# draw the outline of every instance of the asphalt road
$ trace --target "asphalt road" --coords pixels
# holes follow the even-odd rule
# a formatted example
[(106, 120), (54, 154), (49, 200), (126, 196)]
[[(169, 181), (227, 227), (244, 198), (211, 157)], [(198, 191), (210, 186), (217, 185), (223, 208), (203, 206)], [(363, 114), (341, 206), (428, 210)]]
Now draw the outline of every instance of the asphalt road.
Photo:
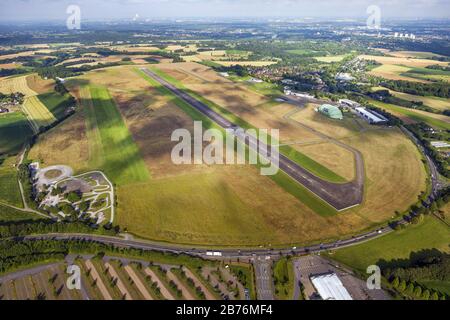
[(363, 199), (364, 166), (357, 163), (357, 178), (351, 182), (340, 184), (333, 183), (320, 179), (287, 157), (279, 153), (267, 154), (261, 153), (261, 150), (271, 150), (266, 146), (255, 138), (252, 138), (245, 135), (242, 129), (219, 114), (211, 109), (205, 104), (194, 98), (158, 76), (153, 72), (145, 68), (140, 68), (144, 73), (151, 77), (173, 93), (225, 129), (233, 129), (238, 140), (245, 143), (251, 149), (259, 153), (265, 158), (270, 160), (279, 159), (279, 168), (296, 181), (301, 184), (337, 210), (340, 211), (360, 204)]
[(264, 260), (264, 258), (259, 257), (253, 262), (255, 271), (255, 275), (257, 296), (258, 300), (274, 300), (273, 290), (272, 285), (273, 284), (272, 277), (271, 265), (270, 260)]

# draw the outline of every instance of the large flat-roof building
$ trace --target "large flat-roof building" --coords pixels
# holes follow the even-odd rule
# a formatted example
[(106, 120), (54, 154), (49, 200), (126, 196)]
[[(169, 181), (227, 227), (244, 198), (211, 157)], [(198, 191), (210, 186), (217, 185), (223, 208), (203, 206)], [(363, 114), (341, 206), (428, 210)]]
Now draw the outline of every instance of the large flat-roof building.
[(329, 118), (342, 120), (343, 119), (343, 115), (341, 111), (338, 107), (332, 105), (326, 104), (322, 104), (318, 109), (319, 112), (329, 117)]
[(328, 273), (326, 274), (316, 275), (310, 277), (312, 283), (323, 300), (354, 300), (350, 295), (347, 290), (343, 285), (341, 281), (338, 276), (334, 273)]
[(364, 119), (368, 122), (372, 124), (378, 124), (385, 123), (389, 120), (383, 116), (376, 112), (362, 107), (357, 107), (359, 108), (355, 108), (355, 110), (360, 117)]

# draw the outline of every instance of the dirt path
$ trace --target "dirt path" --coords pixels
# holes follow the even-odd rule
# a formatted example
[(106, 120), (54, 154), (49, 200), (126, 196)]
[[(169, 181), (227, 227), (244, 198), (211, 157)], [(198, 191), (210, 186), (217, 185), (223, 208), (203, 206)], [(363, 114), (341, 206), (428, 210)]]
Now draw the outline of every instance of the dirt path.
[(146, 300), (154, 300), (153, 298), (148, 291), (145, 286), (141, 281), (134, 271), (133, 268), (128, 265), (124, 267), (125, 270), (131, 278), (140, 292)]
[(190, 278), (193, 280), (196, 287), (200, 287), (201, 289), (204, 293), (207, 300), (217, 300), (217, 299), (208, 289), (197, 277), (191, 270), (185, 267), (183, 267), (183, 270), (188, 278)]
[(96, 285), (100, 291), (103, 296), (105, 300), (113, 300), (112, 297), (107, 289), (94, 266), (90, 260), (86, 260), (85, 263), (86, 267), (90, 270), (90, 274), (94, 281), (96, 281)]
[(168, 279), (173, 281), (178, 287), (182, 292), (183, 297), (187, 300), (196, 300), (195, 298), (181, 281), (169, 270), (168, 269), (167, 274)]
[(125, 298), (125, 300), (133, 300), (132, 297), (128, 291), (126, 287), (123, 283), (119, 277), (117, 273), (113, 267), (109, 262), (105, 262), (105, 267), (107, 268), (110, 275), (112, 277), (117, 279), (117, 286), (121, 293)]
[(175, 300), (175, 298), (174, 297), (164, 285), (157, 275), (149, 268), (147, 268), (144, 270), (147, 275), (150, 276), (153, 282), (156, 282), (160, 290), (162, 295), (168, 300)]

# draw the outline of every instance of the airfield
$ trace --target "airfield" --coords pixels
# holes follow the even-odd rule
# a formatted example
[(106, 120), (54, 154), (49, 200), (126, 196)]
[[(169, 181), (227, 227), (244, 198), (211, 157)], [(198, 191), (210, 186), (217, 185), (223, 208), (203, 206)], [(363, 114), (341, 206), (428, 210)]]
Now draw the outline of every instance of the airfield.
[[(208, 67), (195, 63), (161, 63), (156, 66), (149, 65), (112, 67), (96, 70), (68, 80), (66, 86), (79, 102), (79, 108), (73, 116), (40, 136), (29, 152), (27, 157), (48, 166), (62, 164), (72, 167), (75, 175), (94, 170), (102, 170), (115, 186), (117, 201), (115, 222), (130, 233), (152, 240), (188, 244), (236, 246), (278, 245), (316, 242), (343, 237), (380, 224), (408, 208), (426, 188), (426, 176), (420, 154), (412, 142), (397, 129), (371, 127), (360, 119), (349, 116), (342, 122), (335, 122), (314, 112), (314, 104), (296, 105), (276, 101), (244, 82), (237, 82), (224, 78)], [(181, 127), (193, 130), (192, 120), (206, 120), (181, 99), (167, 90), (158, 82), (147, 78), (139, 71), (141, 67), (148, 68), (174, 85), (178, 86), (222, 116), (225, 120), (247, 127), (280, 129), (281, 151), (289, 160), (304, 168), (308, 174), (328, 185), (346, 186), (358, 178), (355, 151), (361, 154), (364, 172), (362, 201), (353, 201), (357, 206), (340, 212), (307, 188), (282, 171), (274, 177), (260, 176), (258, 168), (246, 165), (236, 166), (210, 166), (204, 165), (178, 166), (171, 163), (170, 153), (174, 143), (170, 141), (171, 131)], [(34, 79), (34, 87), (46, 85)]]

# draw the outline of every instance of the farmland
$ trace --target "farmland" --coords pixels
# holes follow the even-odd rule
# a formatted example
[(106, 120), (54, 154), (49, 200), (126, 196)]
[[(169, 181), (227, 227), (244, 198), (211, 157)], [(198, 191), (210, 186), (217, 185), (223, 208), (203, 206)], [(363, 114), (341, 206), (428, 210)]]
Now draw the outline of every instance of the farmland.
[(7, 154), (14, 154), (20, 151), (21, 147), (27, 142), (29, 138), (33, 135), (33, 131), (31, 129), (26, 117), (20, 112), (16, 112), (3, 115), (0, 115), (0, 154), (6, 153)]
[(431, 113), (424, 111), (411, 109), (398, 106), (391, 104), (371, 100), (370, 102), (376, 106), (386, 110), (402, 118), (406, 117), (415, 122), (424, 122), (433, 127), (444, 130), (448, 130), (450, 127), (450, 122), (449, 117), (442, 115)]
[(126, 184), (132, 182), (137, 182), (146, 181), (149, 177), (149, 173), (143, 161), (139, 150), (133, 140), (114, 102), (108, 92), (106, 88), (96, 87), (91, 86), (89, 90), (90, 97), (85, 108), (88, 126), (91, 160), (96, 165), (100, 165), (103, 170), (118, 184)]
[[(42, 80), (37, 75), (33, 74), (34, 75), (17, 77), (0, 80), (0, 92), (7, 94), (19, 92), (25, 95), (25, 100), (22, 106), (22, 110), (26, 115), (34, 132), (37, 133), (43, 128), (47, 127), (53, 124), (57, 119), (54, 114), (50, 111), (44, 103), (48, 103), (52, 110), (56, 110), (57, 108), (55, 98), (50, 99), (49, 97), (57, 94), (53, 91), (49, 91), (52, 87), (53, 81)], [(48, 92), (45, 94), (38, 97), (38, 92)], [(60, 114), (55, 112), (58, 116)], [(32, 89), (33, 87), (36, 91)]]
[[(82, 109), (73, 116), (70, 122), (64, 122), (42, 136), (30, 152), (30, 158), (36, 158), (47, 164), (66, 163), (77, 166), (78, 170), (97, 168), (108, 170), (108, 166), (103, 166), (102, 136), (98, 131), (99, 126), (91, 126), (93, 106), (96, 101), (91, 99), (91, 91), (88, 86), (77, 86), (88, 80), (98, 86), (107, 86), (116, 103), (151, 176), (147, 181), (130, 181), (122, 187), (113, 173), (113, 181), (117, 183), (118, 209), (118, 224), (129, 231), (143, 237), (157, 240), (186, 243), (222, 243), (228, 245), (246, 244), (255, 245), (262, 242), (285, 243), (295, 241), (312, 241), (317, 237), (330, 238), (338, 232), (344, 234), (351, 231), (355, 224), (364, 227), (364, 221), (351, 214), (332, 219), (319, 216), (271, 180), (257, 174), (256, 168), (240, 167), (174, 166), (170, 160), (170, 151), (173, 144), (169, 141), (172, 130), (179, 127), (192, 128), (192, 121), (177, 105), (171, 96), (150, 85), (130, 68), (120, 67), (89, 73), (85, 79), (76, 79), (68, 84), (74, 94), (81, 98)], [(299, 190), (299, 197), (308, 203), (307, 195), (294, 185), (295, 190)], [(62, 153), (52, 152), (60, 145), (67, 146)], [(85, 152), (90, 144), (97, 144), (101, 147), (91, 147), (92, 152)], [(71, 130), (75, 130), (72, 139), (69, 139)], [(229, 236), (222, 234), (225, 228)], [(334, 224), (339, 221), (339, 230)], [(82, 125), (86, 117), (86, 128)], [(224, 190), (229, 196), (223, 195)], [(236, 210), (240, 212), (237, 217)]]
[(443, 71), (427, 69), (425, 67), (432, 65), (446, 66), (449, 63), (435, 60), (404, 57), (374, 56), (366, 55), (362, 55), (358, 57), (367, 60), (373, 60), (382, 64), (382, 65), (375, 68), (369, 72), (369, 74), (387, 79), (394, 80), (417, 81), (426, 83), (430, 81), (442, 80), (446, 80), (448, 75)]
[(22, 107), (25, 113), (26, 113), (34, 131), (37, 132), (41, 129), (51, 125), (51, 124), (57, 120), (54, 116), (39, 99), (37, 96), (31, 96), (26, 99)]
[(41, 217), (35, 214), (25, 212), (14, 209), (1, 203), (1, 198), (0, 201), (0, 224), (13, 221), (15, 222), (22, 221), (37, 220), (41, 219)]
[(2, 164), (0, 159), (0, 202), (5, 202), (14, 206), (19, 207), (23, 206), (19, 188), (18, 183), (17, 171), (15, 167), (15, 157), (6, 158)]
[[(379, 222), (389, 218), (395, 210), (403, 211), (407, 209), (409, 203), (414, 202), (420, 192), (425, 190), (425, 171), (420, 159), (420, 155), (415, 146), (400, 132), (396, 130), (383, 129), (379, 130), (375, 127), (371, 127), (358, 120), (349, 119), (342, 123), (333, 121), (317, 114), (311, 107), (300, 110), (291, 117), (299, 123), (288, 121), (284, 116), (295, 108), (290, 105), (284, 106), (283, 104), (266, 109), (257, 107), (268, 100), (264, 96), (253, 93), (241, 85), (231, 83), (205, 68), (194, 64), (177, 64), (175, 68), (173, 65), (159, 65), (158, 68), (182, 83), (185, 87), (224, 108), (251, 124), (260, 128), (276, 126), (280, 128), (280, 135), (281, 141), (286, 143), (295, 142), (301, 147), (301, 143), (309, 143), (312, 149), (315, 141), (324, 142), (309, 130), (305, 129), (304, 125), (341, 140), (363, 153), (367, 173), (366, 196), (363, 205), (349, 211), (352, 211)], [(345, 161), (346, 174), (352, 174), (352, 167), (348, 167), (349, 159), (327, 154), (329, 162), (341, 163)], [(183, 71), (187, 69), (198, 76), (188, 75)], [(401, 163), (408, 162), (409, 172)], [(211, 80), (206, 84), (198, 78)], [(398, 162), (398, 156), (402, 157), (404, 162)], [(379, 190), (387, 191), (380, 194)], [(398, 185), (403, 186), (399, 190)]]
[(335, 56), (331, 56), (315, 57), (313, 58), (321, 62), (329, 63), (342, 61), (346, 56), (347, 55), (337, 55)]
[[(422, 96), (414, 95), (390, 90), (388, 91), (394, 96), (408, 101), (415, 102), (421, 102), (425, 105), (439, 111), (443, 111), (449, 109), (450, 109), (450, 99), (441, 98), (437, 97), (429, 96)], [(383, 87), (376, 87), (378, 88), (373, 88), (373, 90), (388, 90)]]
[(375, 264), (382, 259), (387, 261), (397, 259), (408, 258), (412, 252), (417, 252), (424, 249), (437, 249), (445, 252), (449, 252), (448, 239), (448, 234), (449, 230), (446, 224), (432, 216), (428, 216), (420, 223), (416, 225), (411, 225), (404, 229), (396, 231), (390, 234), (363, 244), (334, 251), (330, 255), (333, 259), (352, 267), (362, 272), (366, 271), (367, 266)]

